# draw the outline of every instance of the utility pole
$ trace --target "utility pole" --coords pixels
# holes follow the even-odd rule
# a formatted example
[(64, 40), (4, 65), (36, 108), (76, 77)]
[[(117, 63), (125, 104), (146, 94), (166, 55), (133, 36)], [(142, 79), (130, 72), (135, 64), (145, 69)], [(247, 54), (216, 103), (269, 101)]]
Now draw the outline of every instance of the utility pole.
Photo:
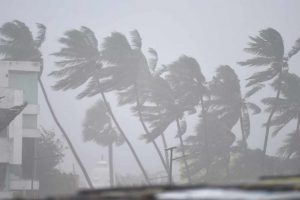
[(173, 150), (177, 148), (178, 147), (172, 146), (174, 147), (170, 147), (164, 150), (168, 152), (169, 150), (170, 152), (170, 167), (169, 171), (170, 173), (169, 180), (169, 184), (172, 185), (173, 184), (172, 173), (173, 158)]

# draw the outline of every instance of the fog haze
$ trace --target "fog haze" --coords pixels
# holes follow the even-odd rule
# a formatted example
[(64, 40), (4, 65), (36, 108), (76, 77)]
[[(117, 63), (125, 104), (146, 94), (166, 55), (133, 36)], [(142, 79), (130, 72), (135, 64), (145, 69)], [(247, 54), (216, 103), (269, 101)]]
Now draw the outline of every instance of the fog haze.
[[(44, 23), (47, 27), (47, 39), (43, 45), (42, 50), (45, 65), (43, 75), (44, 83), (55, 111), (67, 131), (86, 167), (90, 173), (102, 155), (107, 159), (107, 150), (95, 144), (82, 142), (82, 124), (86, 110), (100, 97), (87, 98), (80, 100), (76, 100), (79, 89), (64, 92), (51, 90), (51, 86), (55, 83), (53, 77), (46, 76), (55, 69), (54, 62), (57, 58), (49, 55), (59, 50), (61, 46), (58, 42), (58, 38), (62, 36), (66, 30), (77, 28), (84, 26), (88, 27), (94, 31), (100, 43), (113, 31), (118, 31), (129, 37), (129, 32), (134, 29), (138, 30), (142, 38), (144, 53), (150, 47), (157, 50), (160, 64), (169, 64), (183, 54), (193, 57), (199, 62), (203, 74), (210, 80), (219, 65), (230, 65), (240, 77), (242, 87), (245, 83), (245, 79), (251, 75), (250, 70), (237, 65), (237, 61), (242, 61), (249, 57), (243, 50), (249, 41), (248, 36), (255, 35), (262, 29), (271, 27), (279, 31), (284, 39), (286, 48), (290, 49), (300, 34), (300, 1), (294, 0), (233, 0), (229, 1), (215, 0), (206, 1), (188, 0), (184, 1), (176, 0), (167, 0), (163, 1), (157, 0), (146, 1), (130, 0), (125, 1), (117, 0), (108, 1), (98, 0), (63, 0), (40, 1), (34, 0), (19, 1), (13, 0), (2, 0), (0, 4), (0, 24), (17, 19), (26, 23), (34, 33), (36, 29), (35, 23)], [(116, 97), (110, 94), (108, 97), (119, 121), (131, 140), (147, 170), (151, 173), (164, 170), (157, 155), (153, 153), (153, 145), (147, 145), (139, 139), (143, 130), (136, 117), (132, 116), (128, 106), (117, 107)], [(139, 170), (126, 144), (115, 149), (115, 173), (128, 173), (135, 174)], [(252, 118), (252, 132), (248, 141), (250, 148), (262, 148), (263, 142), (259, 136), (265, 132), (261, 125), (267, 118), (266, 113)], [(43, 97), (40, 91), (39, 100), (41, 108), (39, 124), (48, 129), (54, 129), (60, 138), (63, 139), (49, 113)], [(169, 141), (169, 146), (179, 144), (174, 136), (176, 132), (176, 125), (171, 125), (167, 130), (165, 135)], [(69, 153), (64, 162), (59, 166), (62, 170), (71, 171), (73, 163), (77, 163)], [(289, 64), (291, 72), (300, 74), (300, 57), (296, 56)], [(282, 136), (273, 139), (274, 145), (267, 151), (272, 155), (281, 143)], [(194, 132), (195, 118), (189, 117), (188, 134)], [(274, 91), (267, 91), (263, 95), (269, 94), (274, 96)], [(261, 98), (257, 95), (252, 100), (258, 102)], [(80, 174), (80, 169), (76, 166), (76, 171)], [(245, 93), (243, 87), (241, 92)], [(174, 166), (178, 168), (178, 163)]]

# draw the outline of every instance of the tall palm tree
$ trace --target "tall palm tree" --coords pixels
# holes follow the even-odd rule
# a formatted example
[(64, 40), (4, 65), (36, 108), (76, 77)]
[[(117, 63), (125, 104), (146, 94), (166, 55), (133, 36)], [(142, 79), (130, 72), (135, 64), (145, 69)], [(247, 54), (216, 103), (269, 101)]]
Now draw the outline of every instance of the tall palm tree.
[(115, 143), (120, 145), (122, 141), (120, 137), (117, 132), (112, 125), (110, 115), (106, 108), (105, 102), (98, 100), (92, 107), (87, 110), (85, 118), (83, 125), (83, 136), (85, 141), (92, 141), (99, 145), (108, 147), (109, 163), (110, 186), (113, 187), (114, 185), (114, 177), (113, 154), (113, 144)]
[[(190, 182), (192, 181), (190, 176), (185, 147), (183, 140), (183, 136), (186, 131), (186, 123), (184, 119), (184, 113), (186, 112), (192, 114), (196, 112), (195, 106), (199, 103), (202, 91), (199, 85), (203, 83), (204, 79), (199, 65), (195, 59), (187, 56), (181, 56), (178, 60), (157, 70), (152, 69), (153, 73), (153, 81), (150, 86), (149, 99), (153, 104), (144, 105), (142, 110), (145, 120), (150, 124), (151, 134), (143, 136), (149, 141), (153, 140), (160, 135), (174, 122), (176, 123), (177, 131), (176, 137), (178, 137), (180, 143), (183, 161), (185, 166), (185, 171), (184, 173)], [(160, 77), (161, 73), (165, 79)]]
[[(261, 101), (268, 106), (266, 110), (270, 113), (275, 104), (277, 105), (277, 109), (272, 120), (270, 124), (275, 127), (275, 129), (272, 134), (275, 136), (288, 124), (293, 120), (296, 120), (296, 126), (295, 131), (289, 134), (286, 140), (284, 145), (280, 148), (279, 152), (280, 154), (289, 158), (292, 154), (298, 152), (299, 154), (299, 149), (296, 144), (298, 144), (300, 140), (299, 141), (300, 135), (300, 78), (295, 74), (293, 74), (286, 72), (282, 74), (281, 82), (282, 81), (281, 85), (281, 89), (282, 97), (277, 99), (273, 97), (266, 98)], [(276, 84), (273, 86), (278, 87), (278, 85)]]
[[(60, 38), (59, 40), (64, 46), (60, 51), (53, 54), (55, 56), (61, 58), (61, 60), (56, 62), (56, 64), (60, 69), (51, 72), (50, 75), (58, 79), (58, 80), (53, 87), (56, 90), (64, 90), (75, 89), (87, 82), (87, 86), (78, 96), (78, 98), (89, 97), (100, 94), (105, 105), (115, 125), (127, 144), (145, 178), (147, 183), (150, 183), (147, 173), (131, 143), (117, 120), (106, 98), (105, 92), (108, 92), (107, 86), (107, 82), (100, 80), (109, 75), (108, 68), (104, 68), (102, 63), (103, 57), (98, 47), (98, 42), (92, 30), (86, 27), (81, 27), (80, 31), (75, 29), (66, 32), (64, 37)], [(116, 52), (111, 53), (117, 53), (119, 49), (115, 49)]]
[[(206, 93), (204, 85), (205, 81), (205, 78), (201, 71), (200, 65), (198, 63), (194, 58), (183, 55), (179, 59), (167, 66), (166, 80), (168, 81), (173, 92), (175, 105), (184, 105), (185, 109), (184, 111), (189, 112), (187, 113), (192, 114), (196, 112), (195, 108), (200, 102), (201, 106), (202, 114), (206, 120), (206, 109), (204, 103), (203, 98)], [(185, 120), (181, 121), (182, 125), (180, 123), (179, 116), (175, 119), (177, 127), (178, 133), (178, 137), (180, 141), (180, 144), (187, 176), (190, 182), (192, 181), (186, 156), (185, 147), (182, 136), (183, 136), (185, 127)], [(208, 130), (204, 129), (205, 138), (207, 138), (207, 131)], [(207, 142), (204, 143), (207, 145)]]
[[(248, 79), (247, 87), (253, 87), (249, 89), (255, 92), (261, 89), (261, 83), (272, 80), (277, 80), (278, 86), (276, 90), (276, 99), (280, 99), (281, 85), (281, 76), (284, 70), (288, 68), (288, 62), (290, 58), (300, 51), (300, 39), (297, 40), (293, 48), (285, 55), (284, 45), (283, 40), (279, 32), (272, 28), (268, 28), (260, 31), (258, 36), (254, 37), (250, 37), (251, 42), (249, 42), (249, 46), (244, 50), (253, 55), (253, 57), (243, 62), (238, 63), (243, 66), (256, 67), (260, 67), (262, 70), (255, 73), (251, 76)], [(274, 114), (277, 108), (276, 103), (270, 113), (266, 123), (266, 130), (265, 134), (263, 150), (264, 154), (266, 154), (270, 130), (271, 122)]]
[(64, 136), (68, 144), (86, 179), (90, 187), (92, 187), (92, 183), (85, 168), (82, 163), (74, 147), (67, 134), (58, 120), (50, 102), (45, 89), (41, 76), (43, 69), (43, 60), (42, 55), (40, 51), (40, 47), (45, 40), (46, 31), (46, 27), (41, 24), (36, 24), (39, 30), (37, 36), (34, 38), (31, 32), (27, 26), (22, 22), (16, 20), (14, 21), (5, 23), (0, 29), (0, 33), (2, 37), (0, 43), (0, 52), (3, 60), (22, 61), (30, 61), (39, 62), (41, 65), (41, 70), (40, 75), (38, 80), (44, 96), (48, 107), (53, 118), (56, 124)]
[[(158, 111), (158, 116), (162, 115), (161, 114), (162, 102), (165, 101), (169, 101), (169, 98), (166, 98), (166, 95), (168, 95), (168, 92), (164, 93), (163, 87), (161, 87), (161, 84), (164, 84), (164, 80), (160, 77), (162, 73), (166, 70), (164, 65), (160, 69), (158, 66), (158, 53), (153, 48), (149, 48), (147, 52), (151, 55), (148, 59), (148, 64), (152, 77), (149, 88), (148, 86), (147, 88), (149, 89), (148, 93), (149, 97), (148, 96), (147, 100), (153, 102), (156, 107), (159, 108)], [(169, 160), (169, 155), (166, 149), (168, 149), (168, 145), (165, 136), (164, 132), (161, 133), (162, 143), (163, 144), (165, 151), (165, 161), (168, 169), (170, 165)], [(141, 109), (143, 109), (142, 106)]]
[[(230, 66), (225, 65), (217, 68), (216, 73), (212, 80), (209, 84), (210, 100), (209, 108), (209, 112), (215, 114), (220, 122), (222, 123), (225, 129), (224, 131), (230, 134), (233, 127), (240, 121), (241, 129), (242, 141), (242, 145), (244, 149), (247, 147), (247, 139), (250, 134), (250, 121), (249, 110), (252, 110), (254, 115), (260, 113), (260, 108), (255, 104), (246, 100), (251, 96), (251, 92), (246, 93), (245, 97), (243, 99), (242, 97), (239, 78), (235, 72)], [(229, 163), (230, 156), (229, 151), (227, 157)], [(227, 168), (229, 173), (229, 167)]]
[[(102, 90), (106, 92), (117, 91), (119, 99), (119, 105), (129, 104), (136, 108), (137, 115), (147, 136), (150, 133), (146, 125), (140, 108), (146, 99), (145, 91), (144, 89), (148, 84), (151, 79), (151, 73), (150, 73), (147, 61), (141, 49), (142, 44), (140, 34), (136, 31), (131, 31), (131, 44), (123, 34), (116, 32), (112, 33), (111, 36), (105, 38), (102, 45), (101, 58), (106, 64), (99, 76)], [(156, 141), (151, 141), (161, 161), (165, 170), (168, 175), (168, 168)]]

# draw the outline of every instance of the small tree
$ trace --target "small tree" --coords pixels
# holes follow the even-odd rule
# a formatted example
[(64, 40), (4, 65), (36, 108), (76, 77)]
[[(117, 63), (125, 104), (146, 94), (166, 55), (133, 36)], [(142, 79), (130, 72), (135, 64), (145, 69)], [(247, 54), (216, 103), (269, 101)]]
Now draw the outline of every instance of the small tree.
[(112, 125), (110, 116), (106, 108), (104, 103), (102, 101), (98, 100), (92, 107), (87, 110), (85, 118), (83, 124), (83, 135), (84, 141), (92, 141), (99, 145), (108, 147), (109, 166), (110, 176), (110, 184), (112, 188), (114, 185), (114, 177), (113, 154), (113, 144), (115, 143), (119, 145), (123, 142), (122, 137), (120, 136)]
[(60, 140), (55, 137), (55, 132), (47, 130), (43, 128), (41, 138), (38, 139), (36, 147), (37, 149), (37, 154), (35, 159), (37, 160), (36, 171), (36, 175), (40, 185), (39, 190), (39, 197), (43, 197), (51, 195), (58, 195), (69, 194), (74, 193), (77, 189), (77, 176), (74, 174), (62, 172), (56, 168), (63, 161), (65, 148)]

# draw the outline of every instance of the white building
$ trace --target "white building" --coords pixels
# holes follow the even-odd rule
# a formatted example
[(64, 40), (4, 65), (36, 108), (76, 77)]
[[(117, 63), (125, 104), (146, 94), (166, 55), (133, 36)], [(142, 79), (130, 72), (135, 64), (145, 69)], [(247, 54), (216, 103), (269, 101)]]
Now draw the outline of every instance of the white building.
[(3, 97), (0, 102), (0, 108), (9, 108), (21, 104), (26, 101), (28, 104), (21, 114), (20, 114), (11, 122), (7, 128), (0, 132), (0, 198), (6, 197), (6, 195), (11, 195), (15, 192), (24, 192), (39, 189), (39, 182), (34, 179), (34, 171), (35, 161), (34, 156), (36, 139), (41, 135), (37, 127), (37, 118), (39, 113), (38, 96), (38, 78), (41, 64), (33, 62), (0, 61), (0, 96)]
[(106, 160), (101, 159), (101, 160), (97, 162), (96, 166), (93, 170), (91, 175), (93, 184), (95, 188), (105, 188), (110, 187), (109, 169), (109, 166)]

